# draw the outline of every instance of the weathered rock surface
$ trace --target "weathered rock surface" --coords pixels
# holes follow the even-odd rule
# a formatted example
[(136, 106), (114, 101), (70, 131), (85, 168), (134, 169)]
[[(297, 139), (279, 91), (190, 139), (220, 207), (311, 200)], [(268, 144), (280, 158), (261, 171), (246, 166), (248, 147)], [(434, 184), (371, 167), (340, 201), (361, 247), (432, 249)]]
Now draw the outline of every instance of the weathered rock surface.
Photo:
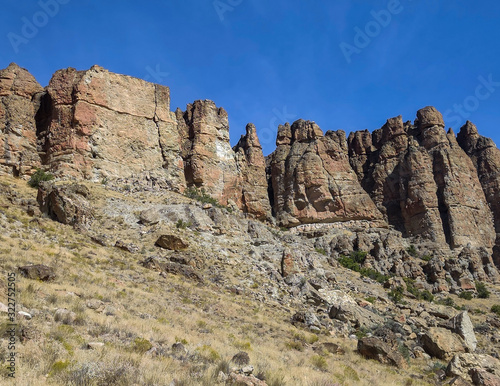
[(247, 125), (246, 135), (242, 137), (236, 146), (232, 149), (229, 142), (229, 126), (227, 112), (222, 108), (217, 108), (214, 102), (197, 100), (193, 104), (189, 104), (184, 112), (177, 108), (176, 114), (179, 130), (182, 140), (182, 154), (185, 164), (185, 175), (187, 184), (201, 188), (224, 205), (232, 203), (245, 212), (250, 213), (261, 219), (270, 218), (271, 214), (267, 191), (267, 182), (265, 172), (265, 161), (255, 128), (252, 124)]
[(462, 337), (465, 343), (468, 352), (474, 352), (477, 346), (477, 339), (474, 332), (474, 327), (466, 310), (453, 317), (450, 321), (450, 326), (451, 330)]
[(475, 247), (493, 248), (495, 235), (491, 215), (474, 166), (471, 160), (459, 146), (452, 131), (445, 133), (441, 114), (432, 107), (427, 107), (417, 112), (417, 118), (414, 124), (408, 123), (404, 124), (401, 117), (392, 118), (380, 129), (373, 132), (371, 139), (367, 132), (352, 133), (349, 137), (349, 150), (351, 165), (356, 172), (363, 187), (370, 195), (379, 209), (383, 212), (388, 222), (407, 236), (416, 236), (442, 244), (447, 243), (453, 248), (464, 246), (470, 243)]
[(382, 216), (366, 193), (361, 187), (349, 163), (347, 145), (344, 131), (328, 131), (325, 135), (314, 122), (299, 120), (292, 125), (280, 125), (276, 143), (278, 148), (270, 155), (269, 168), (274, 198), (274, 209), (278, 222), (283, 226), (290, 227), (302, 224), (313, 223), (329, 223), (338, 221), (365, 220), (382, 223)]
[(480, 354), (463, 353), (463, 354), (454, 355), (448, 364), (446, 371), (447, 376), (459, 376), (471, 382), (471, 370), (476, 369), (486, 371), (495, 376), (500, 378), (500, 362), (499, 360), (488, 355)]
[(246, 128), (246, 135), (241, 137), (238, 143), (233, 149), (236, 154), (236, 162), (238, 167), (241, 180), (242, 196), (242, 209), (246, 212), (251, 213), (260, 219), (271, 219), (271, 208), (268, 193), (268, 187), (266, 173), (266, 163), (259, 140), (257, 136), (256, 127), (252, 124), (248, 124)]
[(382, 363), (387, 364), (398, 367), (403, 369), (409, 367), (403, 356), (397, 351), (392, 349), (388, 344), (381, 340), (377, 338), (373, 337), (366, 337), (368, 338), (363, 338), (358, 341), (357, 349), (360, 354), (369, 359), (373, 359), (377, 360)]
[(0, 70), (0, 171), (17, 176), (33, 173), (36, 167), (40, 166), (41, 162), (37, 150), (37, 131), (35, 117), (37, 106), (35, 95), (44, 90), (31, 74), (26, 70), (13, 63), (11, 63), (6, 69)]
[(39, 188), (37, 198), (41, 211), (46, 214), (51, 218), (64, 224), (72, 225), (78, 227), (87, 227), (92, 222), (93, 216), (93, 212), (90, 204), (88, 200), (90, 193), (87, 187), (81, 184), (65, 184), (59, 185), (49, 182), (41, 182)]
[(477, 127), (468, 120), (465, 125), (461, 128), (457, 138), (458, 143), (471, 159), (476, 168), (479, 179), (487, 201), (493, 214), (495, 229), (497, 234), (494, 252), (494, 258), (496, 266), (500, 268), (500, 151), (492, 140), (478, 134)]
[(103, 178), (124, 178), (137, 177), (148, 181), (150, 185), (158, 184), (181, 191), (185, 186), (183, 164), (180, 155), (181, 144), (174, 113), (170, 112), (169, 88), (127, 76), (111, 73), (98, 66), (93, 66), (90, 70), (80, 71), (70, 68), (56, 72), (50, 82), (46, 93), (42, 98), (42, 108), (37, 116), (41, 133), (42, 147), (46, 155), (44, 161), (56, 173), (97, 181)]
[(164, 234), (159, 237), (156, 242), (155, 245), (159, 246), (159, 247), (171, 250), (180, 250), (188, 248), (188, 244), (178, 236), (169, 234)]
[(35, 280), (46, 281), (52, 280), (56, 277), (55, 270), (51, 267), (44, 265), (39, 264), (37, 265), (30, 265), (18, 267), (18, 269), (24, 277)]
[(463, 340), (457, 335), (444, 328), (438, 327), (431, 327), (420, 339), (420, 340), (425, 350), (429, 355), (442, 359), (449, 359), (456, 353), (461, 353), (465, 351)]

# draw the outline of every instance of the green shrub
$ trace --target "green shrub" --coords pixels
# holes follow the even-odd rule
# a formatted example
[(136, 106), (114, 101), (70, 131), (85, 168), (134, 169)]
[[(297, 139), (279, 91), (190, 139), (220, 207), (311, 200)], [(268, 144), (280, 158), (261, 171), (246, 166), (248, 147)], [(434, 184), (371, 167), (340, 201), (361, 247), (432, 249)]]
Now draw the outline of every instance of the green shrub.
[(58, 361), (54, 362), (51, 368), (49, 375), (52, 376), (63, 371), (68, 368), (71, 364), (72, 363), (68, 360), (60, 360), (62, 361)]
[(217, 200), (211, 196), (207, 193), (206, 192), (204, 188), (198, 189), (200, 188), (194, 187), (190, 187), (186, 189), (185, 194), (187, 197), (193, 199), (202, 203), (206, 203), (211, 204), (215, 206), (220, 206)]
[(490, 293), (486, 287), (486, 286), (484, 283), (480, 282), (476, 282), (476, 290), (479, 298), (481, 298), (485, 299), (490, 297)]
[(197, 350), (202, 359), (206, 361), (211, 363), (215, 363), (221, 360), (221, 357), (219, 353), (213, 348), (209, 345), (204, 345), (198, 348), (197, 349)]
[(361, 265), (363, 264), (366, 258), (367, 254), (367, 252), (361, 251), (352, 251), (350, 255), (350, 256), (353, 260)]
[(496, 315), (500, 317), (500, 304), (496, 304), (491, 307), (491, 312), (495, 313)]
[(132, 345), (133, 350), (142, 354), (146, 352), (152, 348), (152, 344), (146, 339), (138, 337), (136, 337)]
[(302, 352), (304, 350), (304, 346), (302, 342), (300, 341), (291, 340), (291, 341), (286, 342), (285, 345), (287, 348), (295, 350)]
[(471, 300), (473, 296), (471, 292), (466, 291), (459, 293), (459, 298), (467, 300)]
[(427, 290), (425, 290), (420, 293), (421, 297), (421, 299), (426, 301), (431, 302), (434, 300), (434, 296)]
[(38, 188), (41, 181), (49, 181), (54, 179), (53, 175), (40, 169), (37, 169), (35, 173), (33, 174), (28, 182), (29, 187)]
[(359, 272), (361, 271), (361, 266), (364, 262), (366, 258), (367, 252), (359, 251), (352, 251), (349, 256), (347, 256), (341, 255), (341, 259), (340, 257), (339, 262), (343, 267), (350, 269), (354, 271)]
[(407, 286), (407, 291), (416, 297), (416, 299), (421, 300), (432, 302), (434, 298), (434, 296), (428, 291), (427, 290), (421, 291), (415, 286), (415, 280), (410, 278), (403, 278)]
[(351, 257), (341, 255), (339, 262), (342, 266), (348, 269), (352, 270), (356, 272), (360, 272), (361, 268), (359, 263), (355, 262)]
[(437, 301), (436, 302), (436, 303), (442, 305), (451, 307), (455, 307), (455, 304), (452, 298), (448, 297), (445, 298)]
[(388, 294), (388, 295), (394, 303), (399, 303), (402, 301), (403, 297), (404, 290), (402, 286), (398, 286), (390, 291)]
[(382, 274), (379, 272), (371, 268), (361, 268), (359, 272), (363, 276), (369, 277), (370, 278), (382, 284), (386, 282), (389, 278), (389, 276), (387, 275)]
[(315, 251), (318, 253), (326, 256), (327, 254), (326, 250), (322, 248), (315, 248)]
[(414, 245), (412, 244), (408, 249), (407, 247), (407, 251), (411, 256), (416, 257), (417, 257), (418, 253)]
[(179, 219), (176, 223), (176, 227), (179, 229), (185, 229), (191, 226), (192, 226), (192, 222), (185, 222), (181, 219)]
[(430, 255), (424, 255), (420, 258), (423, 260), (427, 262), (431, 260), (432, 258), (432, 256)]

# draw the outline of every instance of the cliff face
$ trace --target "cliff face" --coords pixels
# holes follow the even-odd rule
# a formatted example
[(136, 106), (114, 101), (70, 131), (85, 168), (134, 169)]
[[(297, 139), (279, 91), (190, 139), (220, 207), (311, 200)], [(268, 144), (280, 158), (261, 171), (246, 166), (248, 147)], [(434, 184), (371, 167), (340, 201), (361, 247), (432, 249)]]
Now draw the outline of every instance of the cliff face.
[(385, 125), (370, 136), (366, 131), (353, 133), (349, 137), (350, 161), (364, 189), (370, 194), (377, 206), (384, 214), (390, 224), (408, 236), (418, 236), (425, 240), (448, 244), (453, 248), (468, 245), (490, 248), (494, 246), (495, 234), (491, 213), (475, 168), (471, 160), (458, 144), (453, 131), (445, 132), (441, 114), (431, 106), (418, 111), (416, 122), (403, 124), (401, 117), (389, 119)]
[(480, 181), (485, 197), (491, 209), (494, 220), (496, 235), (496, 244), (494, 250), (494, 256), (495, 264), (500, 268), (500, 151), (491, 139), (484, 137), (479, 134), (475, 125), (468, 121), (461, 129), (457, 137), (459, 144), (471, 159), (476, 168), (478, 177)]
[(45, 162), (52, 171), (61, 175), (99, 180), (103, 178), (124, 178), (142, 175), (150, 175), (166, 187), (181, 188), (185, 185), (179, 138), (175, 116), (170, 110), (169, 88), (152, 84), (135, 78), (111, 73), (95, 65), (89, 71), (77, 71), (73, 69), (59, 70), (53, 77), (42, 99), (44, 106), (44, 113), (39, 116), (43, 149), (45, 153)]
[(5, 69), (0, 71), (0, 170), (16, 176), (32, 173), (36, 167), (40, 166), (40, 158), (37, 152), (37, 140), (35, 118), (37, 107), (37, 101), (36, 94), (44, 90), (29, 72), (12, 63)]
[(445, 132), (441, 114), (431, 106), (419, 110), (415, 122), (404, 123), (401, 116), (389, 119), (383, 127), (371, 133), (365, 130), (351, 133), (347, 140), (343, 131), (325, 133), (313, 122), (300, 120), (279, 127), (275, 151), (265, 160), (254, 124), (248, 124), (246, 133), (234, 147), (230, 146), (227, 112), (210, 101), (195, 101), (183, 110), (170, 111), (170, 92), (168, 88), (124, 75), (115, 74), (97, 66), (85, 71), (70, 69), (56, 71), (45, 91), (26, 70), (13, 64), (0, 72), (0, 166), (2, 171), (16, 175), (30, 174), (36, 167), (42, 166), (60, 177), (131, 182), (136, 189), (162, 188), (182, 192), (189, 187), (201, 188), (224, 205), (231, 205), (260, 219), (275, 220), (284, 227), (338, 222), (374, 227), (392, 226), (406, 237), (433, 243), (444, 248), (481, 247), (496, 251), (496, 264), (500, 265), (500, 187), (500, 153), (491, 140), (481, 137), (469, 121), (461, 130), (457, 139), (452, 131)]
[(381, 221), (382, 216), (357, 180), (356, 176), (349, 164), (347, 145), (345, 133), (341, 131), (335, 132), (329, 131), (324, 135), (320, 128), (313, 122), (298, 120), (291, 126), (287, 124), (279, 127), (276, 150), (270, 157), (270, 169), (274, 202), (274, 209), (278, 222), (284, 226), (292, 226), (309, 223), (360, 220)]

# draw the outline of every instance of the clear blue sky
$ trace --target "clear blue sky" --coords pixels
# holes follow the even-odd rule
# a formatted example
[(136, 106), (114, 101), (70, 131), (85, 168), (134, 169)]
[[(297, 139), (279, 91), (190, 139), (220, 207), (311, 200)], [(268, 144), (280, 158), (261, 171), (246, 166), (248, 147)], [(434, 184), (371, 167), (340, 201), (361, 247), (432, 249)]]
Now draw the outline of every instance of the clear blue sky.
[[(387, 118), (402, 114), (404, 120), (413, 120), (417, 109), (434, 104), (445, 115), (446, 123), (457, 131), (467, 118), (474, 122), (482, 133), (500, 143), (500, 3), (493, 1), (396, 0), (373, 1), (223, 0), (219, 1), (169, 0), (133, 1), (47, 0), (35, 1), (3, 0), (0, 18), (0, 68), (14, 61), (29, 70), (43, 86), (47, 85), (52, 73), (61, 68), (87, 69), (96, 63), (112, 71), (147, 79), (171, 87), (172, 110), (198, 99), (211, 99), (228, 111), (231, 129), (231, 143), (235, 144), (249, 121), (255, 123), (266, 155), (273, 151), (277, 124), (301, 118), (316, 121), (323, 130), (373, 130), (382, 126)], [(28, 25), (35, 22), (35, 30)]]

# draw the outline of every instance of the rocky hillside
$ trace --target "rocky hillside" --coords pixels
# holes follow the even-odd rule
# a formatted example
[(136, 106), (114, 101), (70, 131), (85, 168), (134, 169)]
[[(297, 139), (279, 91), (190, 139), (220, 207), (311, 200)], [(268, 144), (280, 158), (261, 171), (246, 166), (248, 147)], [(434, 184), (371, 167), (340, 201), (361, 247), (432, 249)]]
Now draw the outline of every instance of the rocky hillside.
[[(389, 119), (383, 127), (371, 132), (322, 131), (316, 123), (302, 120), (279, 126), (275, 152), (264, 158), (255, 126), (250, 123), (236, 146), (230, 147), (227, 112), (212, 101), (195, 101), (183, 110), (170, 111), (170, 89), (93, 66), (89, 71), (59, 70), (44, 89), (27, 71), (14, 64), (0, 71), (0, 137), (1, 221), (6, 231), (2, 241), (7, 257), (1, 269), (6, 273), (16, 267), (24, 277), (20, 288), (36, 293), (38, 301), (21, 300), (24, 331), (21, 368), (27, 384), (41, 375), (54, 384), (106, 384), (104, 366), (125, 349), (134, 353), (130, 373), (113, 384), (214, 384), (221, 383), (313, 385), (346, 384), (380, 384), (363, 358), (379, 360), (386, 384), (426, 384), (456, 382), (490, 385), (500, 381), (499, 342), (500, 312), (500, 150), (468, 121), (456, 137), (451, 128), (446, 132), (442, 116), (433, 106), (420, 109), (413, 124), (398, 117)], [(103, 284), (106, 291), (126, 293), (150, 276), (156, 284), (140, 286), (138, 294), (153, 303), (145, 311), (131, 310), (132, 295), (122, 295), (105, 301), (86, 288), (100, 276), (117, 278), (115, 284)], [(44, 343), (57, 351), (41, 370), (30, 364), (32, 346)], [(166, 359), (172, 368), (154, 381), (138, 369), (138, 363), (150, 357), (154, 374)], [(262, 325), (261, 331), (245, 332), (229, 326), (230, 337), (212, 331), (229, 319), (249, 326)], [(51, 294), (71, 285), (79, 300), (55, 301)], [(54, 329), (65, 326), (73, 329), (64, 340), (73, 342), (71, 351), (54, 337)], [(182, 332), (187, 338), (164, 338), (183, 324), (193, 327)], [(103, 323), (126, 331), (94, 333), (94, 327)], [(203, 306), (181, 295), (187, 290), (207, 299)], [(107, 352), (94, 378), (86, 363), (95, 363)], [(164, 312), (181, 314), (171, 323), (163, 323)], [(248, 359), (229, 361), (238, 347)], [(253, 318), (234, 315), (233, 308), (242, 313), (257, 309)], [(296, 369), (277, 377), (275, 372), (290, 365)], [(249, 361), (259, 361), (260, 372), (247, 366)], [(202, 319), (198, 327), (192, 325), (193, 314)], [(74, 272), (78, 279), (69, 280), (64, 271)], [(143, 352), (133, 345), (141, 343), (149, 348)], [(27, 188), (26, 179), (39, 190)], [(386, 365), (398, 367), (394, 375)], [(337, 360), (345, 370), (336, 371)]]

